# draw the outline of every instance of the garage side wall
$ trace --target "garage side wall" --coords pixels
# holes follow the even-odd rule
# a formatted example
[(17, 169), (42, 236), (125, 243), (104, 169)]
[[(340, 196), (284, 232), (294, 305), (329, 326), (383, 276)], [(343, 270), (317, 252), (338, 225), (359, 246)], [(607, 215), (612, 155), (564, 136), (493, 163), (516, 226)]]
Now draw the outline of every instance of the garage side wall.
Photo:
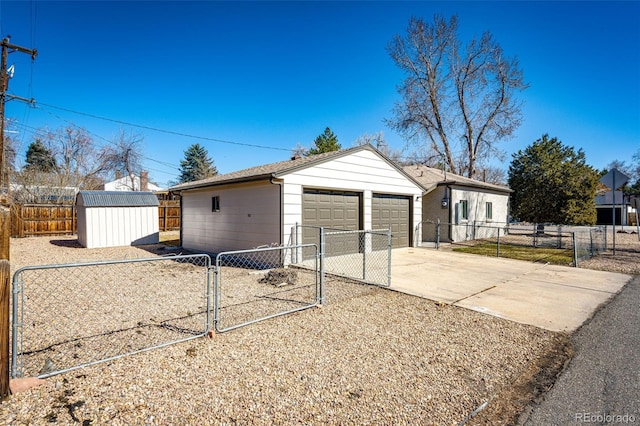
[[(290, 173), (282, 177), (284, 182), (283, 197), (283, 242), (293, 242), (291, 231), (296, 223), (302, 223), (302, 197), (304, 188), (328, 189), (361, 192), (363, 196), (363, 218), (362, 228), (367, 229), (372, 229), (372, 200), (373, 194), (391, 194), (411, 196), (414, 201), (422, 194), (422, 189), (416, 185), (404, 175), (373, 152), (367, 150), (363, 150), (330, 161)], [(421, 219), (421, 203), (413, 201), (412, 222), (415, 226)]]
[[(249, 249), (265, 245), (280, 244), (280, 186), (266, 181), (254, 183), (223, 185), (200, 190), (187, 191), (182, 194), (182, 244), (184, 248), (194, 251), (217, 253), (224, 251)], [(219, 209), (214, 212), (213, 197), (218, 197)]]

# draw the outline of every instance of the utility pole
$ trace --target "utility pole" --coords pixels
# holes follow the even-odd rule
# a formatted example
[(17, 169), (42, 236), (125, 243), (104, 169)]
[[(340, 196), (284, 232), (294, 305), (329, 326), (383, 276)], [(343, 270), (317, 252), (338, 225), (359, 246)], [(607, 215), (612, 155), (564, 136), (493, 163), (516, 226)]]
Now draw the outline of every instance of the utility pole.
[(33, 61), (37, 55), (37, 49), (30, 49), (16, 45), (10, 43), (10, 35), (2, 39), (1, 46), (0, 83), (0, 192), (6, 189), (7, 197), (9, 192), (9, 177), (6, 163), (4, 130), (5, 124), (5, 103), (7, 98), (21, 100), (33, 104), (33, 100), (7, 94), (9, 78), (7, 68), (8, 54), (15, 51), (30, 54)]

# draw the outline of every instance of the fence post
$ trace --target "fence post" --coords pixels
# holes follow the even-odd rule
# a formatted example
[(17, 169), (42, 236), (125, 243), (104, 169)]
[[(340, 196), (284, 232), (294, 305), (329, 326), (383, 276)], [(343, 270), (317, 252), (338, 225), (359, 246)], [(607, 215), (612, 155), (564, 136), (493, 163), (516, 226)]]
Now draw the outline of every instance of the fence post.
[(324, 227), (319, 227), (319, 236), (320, 248), (319, 246), (320, 254), (320, 303), (322, 306), (325, 302), (325, 270), (324, 266), (325, 254), (325, 242)]
[(359, 240), (362, 245), (363, 260), (362, 267), (362, 274), (363, 280), (366, 280), (366, 262), (367, 242), (367, 238), (368, 232), (364, 231), (363, 235), (363, 239)]
[(558, 244), (557, 247), (558, 249), (562, 249), (562, 225), (558, 225), (557, 240)]
[(389, 228), (388, 231), (388, 238), (387, 259), (388, 265), (387, 272), (387, 286), (391, 286), (391, 266), (392, 244), (392, 235), (391, 228)]
[(500, 257), (500, 227), (498, 227), (497, 230), (497, 257)]
[(10, 302), (10, 262), (9, 264), (10, 252), (11, 214), (10, 208), (0, 207), (0, 278), (0, 398), (5, 399), (10, 393), (9, 368), (9, 344), (10, 322), (9, 310)]
[(10, 245), (11, 223), (11, 212), (9, 208), (4, 207), (0, 207), (0, 233), (1, 231), (0, 240), (0, 259), (9, 260), (10, 258)]
[(576, 231), (572, 232), (572, 236), (574, 252), (574, 266), (577, 267), (578, 267), (578, 248), (577, 244)]

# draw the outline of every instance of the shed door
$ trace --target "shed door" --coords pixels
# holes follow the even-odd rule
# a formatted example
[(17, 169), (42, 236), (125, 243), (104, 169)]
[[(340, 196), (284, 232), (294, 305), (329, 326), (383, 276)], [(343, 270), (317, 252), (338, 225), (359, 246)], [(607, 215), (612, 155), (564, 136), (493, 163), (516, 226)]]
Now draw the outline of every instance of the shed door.
[(392, 237), (392, 247), (408, 247), (410, 242), (410, 197), (406, 196), (383, 194), (373, 194), (372, 203), (372, 225), (373, 229), (391, 229)]
[[(302, 204), (302, 244), (319, 244), (319, 229), (310, 227), (321, 227), (350, 230), (360, 230), (361, 194), (354, 192), (304, 189)], [(348, 245), (354, 247), (333, 247), (333, 252), (358, 252), (358, 238), (351, 238)]]

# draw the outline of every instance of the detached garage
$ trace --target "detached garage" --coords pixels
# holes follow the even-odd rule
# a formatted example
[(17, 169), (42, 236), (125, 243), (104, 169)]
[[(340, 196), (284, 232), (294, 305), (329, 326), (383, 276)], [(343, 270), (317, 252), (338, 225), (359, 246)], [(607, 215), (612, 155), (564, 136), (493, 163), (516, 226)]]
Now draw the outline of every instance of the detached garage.
[(217, 253), (229, 250), (247, 249), (265, 245), (293, 243), (292, 231), (297, 223), (308, 226), (355, 230), (392, 228), (393, 247), (407, 247), (413, 242), (412, 228), (421, 221), (421, 205), (419, 198), (425, 190), (417, 181), (369, 144), (348, 149), (264, 165), (175, 186), (169, 190), (181, 194), (182, 221), (181, 234), (182, 245), (189, 250)]
[(84, 247), (91, 248), (152, 244), (159, 243), (158, 198), (151, 192), (96, 191), (80, 191), (76, 197), (78, 242)]

